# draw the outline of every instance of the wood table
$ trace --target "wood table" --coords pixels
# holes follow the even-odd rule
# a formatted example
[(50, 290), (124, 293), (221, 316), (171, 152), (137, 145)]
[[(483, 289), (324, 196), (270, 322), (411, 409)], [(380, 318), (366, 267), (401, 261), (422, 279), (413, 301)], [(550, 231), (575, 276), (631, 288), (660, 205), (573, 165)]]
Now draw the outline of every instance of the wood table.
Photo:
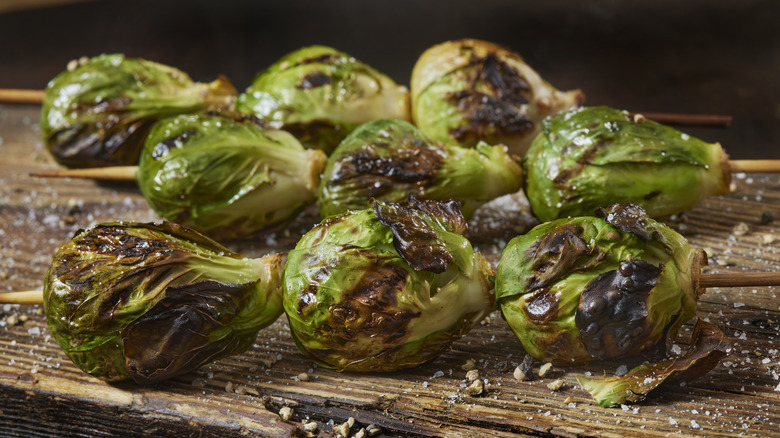
[[(173, 437), (192, 436), (336, 436), (335, 427), (354, 417), (350, 437), (372, 424), (381, 436), (507, 437), (512, 436), (780, 436), (780, 304), (775, 287), (711, 289), (700, 299), (698, 315), (722, 327), (735, 348), (712, 372), (688, 384), (660, 389), (640, 404), (601, 409), (577, 383), (576, 375), (614, 373), (621, 363), (600, 362), (569, 368), (554, 368), (546, 377), (523, 383), (513, 377), (513, 369), (525, 357), (522, 347), (496, 312), (436, 360), (416, 368), (388, 374), (339, 373), (316, 366), (296, 350), (284, 317), (262, 332), (251, 349), (155, 387), (140, 387), (130, 383), (108, 384), (84, 374), (72, 364), (51, 337), (41, 306), (4, 305), (0, 317), (0, 436), (38, 437), (71, 436)], [(32, 172), (57, 168), (41, 143), (38, 121), (40, 107), (33, 105), (2, 105), (0, 115), (0, 291), (40, 288), (54, 251), (79, 229), (101, 221), (150, 221), (158, 219), (133, 184), (109, 184), (75, 179), (49, 180), (28, 176)], [(709, 198), (671, 223), (710, 254), (709, 272), (773, 271), (780, 263), (778, 223), (780, 219), (780, 176), (760, 175), (735, 175), (732, 195)], [(535, 223), (521, 197), (511, 197), (484, 207), (470, 224), (474, 242), (495, 264), (507, 239)], [(317, 219), (315, 209), (309, 209), (290, 224), (225, 244), (248, 257), (288, 250)], [(472, 363), (487, 382), (485, 394), (476, 398), (466, 393), (466, 364)], [(678, 342), (684, 349), (693, 324), (685, 325)], [(292, 418), (284, 422), (277, 413), (284, 406), (292, 408)], [(566, 383), (556, 392), (546, 386), (557, 378)], [(317, 422), (313, 433), (304, 428), (305, 422)]]

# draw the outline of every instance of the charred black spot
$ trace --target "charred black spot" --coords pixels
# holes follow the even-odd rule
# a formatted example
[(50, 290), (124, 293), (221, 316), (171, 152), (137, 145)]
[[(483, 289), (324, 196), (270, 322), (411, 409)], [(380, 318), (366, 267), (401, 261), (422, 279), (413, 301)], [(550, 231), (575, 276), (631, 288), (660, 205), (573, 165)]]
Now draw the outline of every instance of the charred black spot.
[(469, 121), (466, 125), (451, 129), (450, 134), (457, 140), (462, 142), (470, 138), (478, 139), (488, 137), (495, 133), (506, 136), (522, 134), (533, 129), (534, 123), (530, 118), (511, 103), (475, 90), (462, 90), (450, 94), (448, 98)]
[(337, 62), (342, 57), (335, 54), (324, 54), (316, 57), (307, 58), (302, 60), (298, 62), (299, 65), (303, 65), (307, 64), (318, 63), (331, 64)]
[(623, 357), (631, 353), (636, 353), (649, 346), (647, 337), (652, 329), (653, 322), (648, 319), (647, 300), (662, 271), (663, 265), (657, 267), (646, 261), (622, 261), (618, 269), (601, 274), (587, 284), (583, 290), (575, 316), (575, 322), (586, 348), (591, 355), (599, 359), (613, 359)]
[(633, 234), (644, 240), (650, 240), (654, 238), (661, 238), (660, 234), (650, 226), (650, 220), (645, 211), (639, 206), (629, 203), (624, 204), (614, 204), (606, 208), (598, 208), (595, 212), (597, 216), (604, 218), (605, 222), (614, 226), (624, 232)]
[(538, 324), (543, 324), (553, 320), (557, 317), (558, 311), (558, 299), (555, 293), (545, 288), (535, 290), (525, 302), (524, 307), (525, 312), (529, 319)]
[(591, 145), (585, 150), (577, 161), (579, 165), (589, 165), (602, 149), (606, 147), (614, 141), (610, 138), (600, 138), (599, 140)]
[(643, 199), (648, 200), (652, 199), (656, 197), (661, 194), (661, 191), (659, 190), (655, 190), (648, 193), (643, 196)]
[(143, 257), (159, 251), (170, 248), (170, 243), (164, 240), (147, 238), (129, 233), (127, 228), (117, 227), (103, 227), (95, 229), (91, 232), (74, 241), (74, 243), (79, 251), (86, 252), (92, 252), (97, 254), (130, 257)]
[(196, 134), (196, 129), (189, 129), (183, 131), (172, 137), (167, 138), (155, 145), (151, 156), (155, 159), (159, 159), (167, 155), (170, 150), (176, 148), (181, 148), (183, 144), (189, 140), (192, 136)]
[(145, 140), (154, 124), (153, 120), (134, 120), (121, 123), (108, 125), (102, 123), (82, 124), (76, 124), (54, 132), (50, 134), (47, 140), (47, 147), (58, 162), (67, 166), (86, 167), (126, 165), (136, 164)]
[(310, 89), (326, 85), (332, 83), (332, 78), (328, 75), (324, 73), (318, 71), (318, 72), (311, 73), (303, 77), (300, 82), (295, 88), (302, 89)]
[(448, 230), (465, 230), (466, 222), (459, 210), (458, 203), (454, 201), (419, 201), (411, 197), (408, 205), (397, 203), (384, 203), (374, 202), (374, 211), (380, 222), (392, 230), (394, 238), (393, 243), (400, 256), (409, 266), (418, 271), (422, 270), (437, 273), (444, 272), (452, 261), (453, 257), (444, 243), (440, 241), (430, 222), (436, 222)]
[(582, 227), (572, 224), (567, 224), (553, 230), (542, 237), (533, 247), (533, 253), (526, 255), (533, 257), (531, 265), (533, 273), (528, 279), (525, 287), (530, 290), (547, 287), (559, 278), (572, 272), (590, 269), (590, 264), (584, 262), (585, 258), (594, 255), (594, 249), (590, 248), (581, 236), (583, 232)]
[(409, 321), (420, 314), (416, 312), (398, 309), (398, 296), (405, 288), (409, 275), (407, 271), (391, 262), (386, 263), (380, 256), (373, 255), (367, 252), (362, 256), (375, 258), (375, 269), (363, 272), (362, 276), (350, 291), (345, 291), (347, 297), (329, 308), (330, 317), (324, 330), (331, 331), (340, 339), (346, 342), (364, 339), (368, 333), (373, 339), (382, 339), (388, 341), (396, 340), (405, 336)]
[(517, 71), (498, 57), (493, 53), (489, 53), (483, 58), (476, 60), (481, 66), (479, 76), (482, 81), (487, 84), (500, 100), (507, 101), (517, 105), (528, 103), (527, 95), (531, 90), (529, 84)]
[(438, 173), (443, 161), (440, 151), (440, 147), (415, 147), (393, 150), (391, 154), (383, 155), (377, 151), (390, 148), (385, 144), (378, 143), (363, 146), (352, 153), (339, 159), (339, 165), (331, 178), (332, 182), (339, 182), (362, 178), (372, 179), (379, 183), (365, 186), (373, 186), (377, 193), (370, 195), (374, 196), (392, 189), (395, 183), (421, 183), (425, 186), (429, 185)]
[(247, 294), (254, 284), (229, 284), (208, 280), (177, 287), (167, 288), (165, 297), (142, 316), (129, 324), (121, 331), (128, 373), (139, 384), (152, 384), (182, 373), (193, 370), (206, 363), (227, 355), (236, 353), (251, 345), (253, 338), (243, 339), (236, 336), (230, 336), (218, 340), (210, 339), (210, 333), (227, 325), (240, 311), (246, 301)]

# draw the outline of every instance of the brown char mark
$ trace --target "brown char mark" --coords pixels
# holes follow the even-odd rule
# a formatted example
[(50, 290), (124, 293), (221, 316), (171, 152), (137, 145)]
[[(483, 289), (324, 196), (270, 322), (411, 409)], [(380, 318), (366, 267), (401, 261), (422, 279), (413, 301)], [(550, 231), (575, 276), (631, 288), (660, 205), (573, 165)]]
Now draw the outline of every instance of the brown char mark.
[(303, 77), (300, 82), (295, 88), (302, 89), (310, 89), (330, 84), (332, 82), (332, 78), (328, 75), (324, 73), (318, 71), (309, 74)]
[(656, 285), (663, 268), (663, 264), (657, 267), (645, 261), (639, 260), (635, 261), (629, 260), (620, 263), (618, 269), (601, 274), (589, 282), (583, 290), (575, 316), (575, 322), (587, 350), (594, 357), (604, 360), (621, 358), (633, 353), (637, 353), (653, 345), (654, 341), (648, 338), (653, 329), (653, 321), (649, 319), (647, 303), (652, 290)]

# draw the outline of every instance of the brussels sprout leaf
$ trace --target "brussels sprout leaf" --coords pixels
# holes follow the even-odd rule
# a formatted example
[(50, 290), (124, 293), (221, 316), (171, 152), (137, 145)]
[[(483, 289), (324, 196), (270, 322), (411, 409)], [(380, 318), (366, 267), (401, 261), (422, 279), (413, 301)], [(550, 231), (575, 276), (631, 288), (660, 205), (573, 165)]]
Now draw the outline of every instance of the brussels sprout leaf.
[(578, 381), (602, 407), (611, 407), (630, 402), (637, 402), (643, 400), (649, 392), (661, 385), (679, 381), (689, 381), (704, 375), (716, 366), (720, 360), (730, 352), (730, 345), (723, 332), (713, 324), (705, 322), (699, 319), (695, 326), (689, 351), (684, 355), (678, 358), (640, 365), (621, 377), (612, 377), (592, 378), (577, 376)]

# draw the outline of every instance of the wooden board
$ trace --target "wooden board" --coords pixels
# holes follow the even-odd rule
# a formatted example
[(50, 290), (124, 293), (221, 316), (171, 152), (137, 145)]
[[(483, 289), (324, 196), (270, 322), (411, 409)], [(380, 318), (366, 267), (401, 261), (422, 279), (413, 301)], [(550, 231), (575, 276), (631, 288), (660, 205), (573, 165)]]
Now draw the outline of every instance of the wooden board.
[[(313, 365), (296, 350), (284, 317), (262, 332), (253, 347), (242, 355), (218, 361), (191, 374), (154, 387), (139, 387), (130, 383), (111, 385), (87, 376), (72, 365), (50, 335), (40, 306), (0, 306), (0, 436), (46, 437), (61, 436), (305, 436), (304, 421), (316, 421), (318, 429), (310, 435), (335, 436), (333, 426), (355, 418), (350, 436), (373, 423), (384, 436), (508, 437), (513, 436), (780, 436), (780, 304), (775, 287), (713, 289), (701, 297), (698, 315), (720, 326), (734, 345), (733, 353), (709, 374), (689, 384), (662, 389), (640, 404), (609, 409), (599, 408), (577, 384), (576, 375), (614, 373), (621, 364), (601, 362), (570, 368), (555, 368), (547, 377), (530, 382), (517, 382), (511, 374), (524, 355), (519, 343), (496, 312), (439, 358), (423, 366), (389, 374), (336, 373)], [(121, 220), (158, 220), (133, 184), (102, 184), (80, 180), (45, 180), (28, 176), (31, 172), (57, 168), (41, 143), (38, 125), (39, 107), (32, 105), (0, 105), (0, 291), (40, 288), (54, 251), (77, 230), (98, 222)], [(736, 175), (733, 194), (710, 198), (671, 224), (684, 230), (692, 242), (710, 251), (710, 272), (771, 271), (780, 265), (780, 222), (765, 221), (772, 215), (780, 220), (780, 177), (769, 175)], [(506, 240), (534, 223), (521, 199), (504, 199), (482, 210), (470, 224), (475, 243), (496, 263)], [(290, 224), (226, 245), (248, 257), (287, 250), (317, 219), (312, 208)], [(467, 395), (464, 364), (473, 360), (487, 384), (487, 394), (477, 398)], [(293, 419), (284, 422), (277, 414), (283, 405), (293, 408)], [(546, 385), (558, 377), (566, 383), (561, 391), (553, 392)], [(743, 222), (749, 228), (745, 235), (734, 235), (734, 228)], [(683, 348), (692, 327), (682, 329), (680, 344)]]

